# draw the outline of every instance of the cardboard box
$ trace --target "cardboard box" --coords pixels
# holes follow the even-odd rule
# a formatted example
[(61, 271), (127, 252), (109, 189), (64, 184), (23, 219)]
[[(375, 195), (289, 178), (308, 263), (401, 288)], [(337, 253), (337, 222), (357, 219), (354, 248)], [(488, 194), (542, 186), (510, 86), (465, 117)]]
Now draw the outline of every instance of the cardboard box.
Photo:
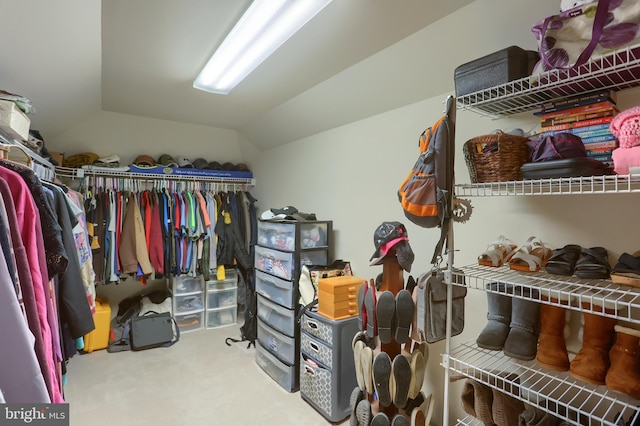
[(0, 127), (9, 137), (20, 140), (28, 141), (30, 125), (30, 120), (25, 113), (24, 114), (14, 102), (5, 100), (0, 100)]
[(49, 156), (50, 154), (51, 159), (57, 162), (58, 166), (62, 166), (64, 159), (64, 153), (59, 152), (49, 151)]

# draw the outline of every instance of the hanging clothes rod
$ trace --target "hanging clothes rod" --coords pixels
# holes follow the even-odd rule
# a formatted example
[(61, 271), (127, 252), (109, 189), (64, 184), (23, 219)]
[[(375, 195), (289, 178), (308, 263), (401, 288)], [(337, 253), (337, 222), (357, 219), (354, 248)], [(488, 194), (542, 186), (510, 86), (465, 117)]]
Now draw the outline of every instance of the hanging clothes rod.
[(101, 169), (88, 169), (76, 168), (56, 167), (55, 170), (58, 177), (74, 179), (89, 177), (98, 177), (109, 178), (128, 179), (140, 181), (162, 181), (185, 182), (194, 182), (198, 183), (207, 182), (227, 184), (238, 184), (242, 185), (255, 186), (255, 178), (218, 177), (208, 176), (168, 175), (170, 174), (155, 174), (139, 173), (124, 171), (113, 171)]

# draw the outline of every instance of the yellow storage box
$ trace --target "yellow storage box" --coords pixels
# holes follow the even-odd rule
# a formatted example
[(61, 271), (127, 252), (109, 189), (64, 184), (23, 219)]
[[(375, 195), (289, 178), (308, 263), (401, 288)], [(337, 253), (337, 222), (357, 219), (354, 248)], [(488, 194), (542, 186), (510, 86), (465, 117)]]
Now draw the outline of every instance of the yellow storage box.
[(84, 336), (84, 351), (90, 353), (95, 350), (106, 349), (108, 345), (111, 316), (111, 311), (110, 306), (107, 300), (97, 299), (96, 302), (96, 313), (94, 317), (95, 330)]
[(332, 320), (340, 320), (358, 315), (357, 296), (359, 288), (366, 280), (362, 278), (351, 276), (336, 276), (338, 277), (325, 278), (318, 280), (318, 313)]

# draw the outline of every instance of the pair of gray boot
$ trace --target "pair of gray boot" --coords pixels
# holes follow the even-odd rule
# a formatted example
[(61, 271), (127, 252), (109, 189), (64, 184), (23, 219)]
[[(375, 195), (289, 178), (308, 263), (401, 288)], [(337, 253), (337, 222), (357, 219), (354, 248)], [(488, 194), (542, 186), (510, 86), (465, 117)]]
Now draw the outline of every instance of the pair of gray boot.
[[(536, 356), (539, 327), (539, 318), (540, 304), (519, 297), (537, 298), (537, 290), (503, 283), (490, 283), (487, 288), (488, 314), (487, 313), (488, 322), (476, 340), (477, 345), (482, 348), (492, 350), (503, 350), (505, 355), (521, 360), (533, 360)], [(510, 296), (512, 293), (515, 297)]]

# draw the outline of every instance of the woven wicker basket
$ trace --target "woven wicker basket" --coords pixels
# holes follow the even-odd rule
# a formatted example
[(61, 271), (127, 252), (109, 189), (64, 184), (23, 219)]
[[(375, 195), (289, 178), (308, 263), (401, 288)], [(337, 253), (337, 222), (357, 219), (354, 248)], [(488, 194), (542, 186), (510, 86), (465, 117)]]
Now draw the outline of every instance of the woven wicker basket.
[(495, 133), (476, 137), (469, 140), (462, 147), (472, 183), (513, 181), (522, 179), (520, 168), (528, 159), (528, 138), (502, 133)]

